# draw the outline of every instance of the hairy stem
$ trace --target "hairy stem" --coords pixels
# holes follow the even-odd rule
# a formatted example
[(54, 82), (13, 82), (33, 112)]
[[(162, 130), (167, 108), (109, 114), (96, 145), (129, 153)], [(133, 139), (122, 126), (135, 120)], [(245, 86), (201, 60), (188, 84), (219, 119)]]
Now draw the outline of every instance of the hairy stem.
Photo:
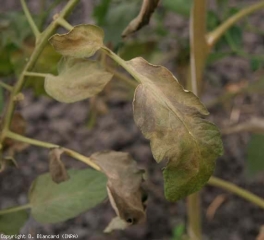
[(220, 179), (215, 177), (211, 177), (208, 182), (209, 185), (215, 186), (231, 192), (251, 202), (264, 209), (264, 199), (259, 197), (252, 193), (239, 187), (234, 184)]
[[(37, 42), (37, 44), (29, 60), (23, 70), (18, 80), (14, 86), (8, 103), (6, 112), (3, 120), (3, 124), (2, 133), (0, 137), (0, 143), (2, 143), (5, 137), (5, 134), (9, 128), (15, 107), (15, 100), (14, 102), (15, 97), (21, 90), (23, 86), (25, 78), (25, 73), (30, 71), (33, 69), (36, 62), (38, 58), (42, 52), (47, 43), (49, 38), (53, 33), (57, 27), (58, 23), (55, 19), (41, 35), (41, 37)], [(63, 9), (60, 13), (59, 17), (62, 18), (66, 17), (71, 11), (73, 7), (77, 4), (79, 0), (70, 0)]]
[(13, 207), (11, 208), (0, 210), (0, 215), (2, 215), (15, 212), (31, 208), (31, 205), (29, 204), (25, 204), (25, 205)]
[(250, 14), (262, 8), (264, 8), (264, 1), (261, 1), (257, 3), (247, 7), (241, 10), (237, 13), (232, 16), (214, 30), (212, 32), (208, 33), (206, 38), (207, 40), (207, 44), (209, 48), (212, 48), (219, 39), (223, 36), (225, 32), (237, 22), (245, 17)]
[(36, 39), (36, 41), (38, 41), (40, 34), (40, 33), (32, 17), (32, 15), (31, 15), (27, 6), (25, 0), (21, 0), (21, 4), (26, 17), (30, 26), (32, 30), (34, 35), (35, 35)]
[(26, 143), (37, 146), (50, 149), (55, 148), (59, 148), (63, 149), (66, 154), (76, 159), (85, 163), (93, 168), (98, 171), (100, 171), (100, 167), (93, 162), (92, 163), (91, 159), (72, 150), (67, 148), (65, 148), (55, 144), (37, 140), (36, 139), (32, 139), (15, 133), (10, 131), (7, 131), (6, 133), (6, 137), (9, 138)]

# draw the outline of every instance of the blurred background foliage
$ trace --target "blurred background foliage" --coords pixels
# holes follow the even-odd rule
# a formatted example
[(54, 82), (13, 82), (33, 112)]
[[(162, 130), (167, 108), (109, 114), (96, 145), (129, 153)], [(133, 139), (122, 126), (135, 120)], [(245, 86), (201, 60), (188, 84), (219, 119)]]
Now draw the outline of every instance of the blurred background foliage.
[[(166, 65), (175, 73), (181, 83), (184, 84), (185, 78), (189, 63), (189, 43), (188, 34), (184, 33), (180, 35), (166, 27), (164, 22), (168, 15), (172, 16), (175, 15), (180, 16), (184, 21), (188, 22), (192, 0), (162, 0), (156, 12), (153, 14), (150, 25), (124, 41), (121, 37), (121, 33), (131, 20), (138, 14), (141, 4), (141, 0), (128, 1), (120, 0), (99, 0), (94, 2), (94, 6), (91, 21), (103, 28), (105, 32), (105, 44), (116, 52), (123, 58), (127, 60), (140, 55), (152, 63)], [(24, 65), (28, 59), (34, 48), (34, 39), (28, 23), (24, 14), (20, 11), (1, 13), (0, 18), (0, 77), (3, 82), (13, 85), (14, 79), (18, 77)], [(251, 23), (249, 18), (245, 18), (227, 31), (214, 48), (207, 60), (207, 67), (224, 58), (232, 56), (238, 56), (248, 61), (252, 72), (260, 71), (263, 67), (264, 63), (264, 54), (251, 54), (245, 49), (243, 41), (243, 34), (247, 31), (260, 35), (264, 38), (264, 31), (258, 28)], [(248, 144), (246, 170), (249, 178), (257, 175), (264, 170), (264, 152), (259, 150), (264, 148), (264, 136), (260, 134), (252, 135), (252, 137)], [(235, 7), (230, 5), (228, 0), (216, 0), (213, 7), (210, 7), (207, 13), (207, 28), (209, 32), (214, 29), (235, 13), (242, 9), (240, 4)], [(34, 71), (39, 72), (47, 72), (55, 74), (57, 70), (56, 66), (60, 56), (53, 49), (50, 45), (47, 45), (37, 62)], [(50, 3), (42, 1), (44, 10), (34, 15), (34, 19), (41, 30), (45, 28), (47, 21), (50, 21), (50, 14), (53, 9), (63, 2), (62, 0), (57, 0)], [(32, 88), (36, 95), (46, 94), (43, 87), (43, 79), (39, 78), (28, 77), (25, 87)], [(0, 88), (0, 111), (3, 112), (5, 100), (5, 94), (2, 88)], [(257, 90), (263, 90), (263, 76), (261, 82)], [(172, 39), (177, 41), (177, 48), (172, 45), (171, 41)], [(179, 228), (175, 234), (177, 240), (181, 228)], [(214, 87), (219, 87), (219, 84), (213, 82)]]

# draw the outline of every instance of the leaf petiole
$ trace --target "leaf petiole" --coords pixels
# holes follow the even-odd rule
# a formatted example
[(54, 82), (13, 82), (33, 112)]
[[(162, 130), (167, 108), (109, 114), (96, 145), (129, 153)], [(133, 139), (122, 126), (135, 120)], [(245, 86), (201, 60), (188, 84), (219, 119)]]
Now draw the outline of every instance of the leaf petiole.
[(27, 209), (31, 208), (31, 206), (29, 203), (24, 205), (14, 207), (1, 210), (0, 211), (0, 215), (8, 214), (11, 213)]

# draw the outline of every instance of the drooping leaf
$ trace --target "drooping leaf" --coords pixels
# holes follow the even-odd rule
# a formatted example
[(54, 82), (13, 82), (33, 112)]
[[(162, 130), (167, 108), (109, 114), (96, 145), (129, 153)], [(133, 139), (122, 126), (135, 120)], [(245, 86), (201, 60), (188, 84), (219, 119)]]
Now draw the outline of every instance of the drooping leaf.
[(191, 92), (184, 90), (175, 77), (165, 67), (152, 65), (141, 58), (136, 58), (127, 62), (128, 66), (135, 72), (137, 72), (137, 77), (142, 83), (137, 87), (134, 98), (134, 118), (137, 125), (147, 139), (150, 139), (152, 152), (154, 157), (157, 162), (164, 160), (168, 161), (167, 165), (163, 172), (165, 183), (165, 194), (167, 199), (171, 201), (176, 201), (190, 194), (199, 190), (208, 180), (214, 171), (215, 159), (222, 154), (222, 144), (219, 131), (215, 125), (201, 117), (209, 114), (207, 110), (195, 95)]
[(60, 183), (69, 180), (69, 176), (65, 167), (62, 161), (61, 160), (61, 155), (64, 151), (63, 149), (59, 148), (55, 148), (51, 150), (50, 149), (49, 158), (49, 169), (51, 176), (52, 180), (56, 183)]
[(1, 215), (0, 216), (0, 233), (6, 234), (7, 235), (18, 234), (20, 230), (28, 219), (28, 214), (26, 210), (23, 210), (15, 212)]
[(49, 173), (39, 176), (33, 183), (29, 195), (32, 215), (39, 223), (52, 223), (61, 222), (74, 217), (85, 211), (92, 208), (104, 200), (107, 196), (106, 189), (106, 179), (103, 173), (88, 169), (83, 170), (69, 170), (70, 179), (68, 181), (57, 184), (52, 181)]
[(143, 0), (143, 1), (140, 12), (139, 13), (137, 17), (131, 21), (127, 27), (125, 29), (122, 34), (122, 37), (125, 37), (134, 32), (135, 32), (143, 27), (143, 26), (148, 24), (151, 16), (152, 14), (155, 10), (159, 2), (159, 0)]
[(89, 60), (66, 57), (60, 61), (58, 65), (58, 69), (59, 75), (55, 76), (50, 74), (49, 73), (45, 79), (45, 89), (48, 94), (58, 101), (68, 103), (79, 101), (93, 96), (100, 92), (111, 79), (114, 75), (104, 70), (102, 66), (97, 62)]
[(246, 171), (249, 177), (251, 177), (251, 178), (261, 173), (261, 172), (264, 173), (264, 151), (262, 150), (264, 147), (264, 135), (262, 134), (253, 134), (250, 141), (249, 141), (247, 149), (246, 169)]
[(49, 41), (54, 48), (58, 52), (64, 56), (69, 56), (79, 58), (89, 57), (94, 55), (96, 51), (100, 49), (103, 45), (104, 33), (102, 29), (94, 25), (80, 25), (76, 26), (69, 32), (65, 34), (56, 34), (51, 37)]
[(103, 173), (105, 173), (108, 179), (107, 186), (108, 194), (111, 204), (117, 215), (129, 225), (136, 224), (141, 221), (145, 220), (145, 207), (143, 202), (144, 200), (144, 193), (141, 186), (143, 180), (142, 176), (144, 172), (143, 170), (139, 170), (136, 163), (133, 159), (128, 153), (111, 151), (105, 151), (92, 154), (91, 159), (98, 165), (99, 165)]

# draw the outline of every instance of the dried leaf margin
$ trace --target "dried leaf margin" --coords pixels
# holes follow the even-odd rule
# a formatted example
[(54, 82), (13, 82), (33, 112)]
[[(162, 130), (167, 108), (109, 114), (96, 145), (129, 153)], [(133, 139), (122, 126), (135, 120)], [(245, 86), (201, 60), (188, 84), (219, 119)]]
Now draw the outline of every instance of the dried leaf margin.
[(93, 56), (100, 48), (104, 46), (103, 41), (104, 37), (104, 33), (101, 28), (94, 25), (86, 24), (81, 24), (83, 25), (78, 25), (74, 27), (71, 31), (65, 34), (56, 34), (52, 36), (49, 40), (50, 43), (54, 48), (59, 53), (64, 56), (69, 56), (77, 58), (83, 58)]
[(164, 160), (168, 161), (167, 165), (163, 171), (165, 182), (165, 196), (170, 201), (176, 201), (185, 197), (190, 194), (199, 191), (213, 173), (215, 165), (216, 158), (222, 154), (223, 149), (219, 131), (214, 124), (202, 118), (204, 116), (209, 114), (207, 110), (197, 97), (191, 92), (183, 89), (183, 88), (169, 70), (164, 67), (150, 64), (142, 58), (135, 58), (125, 63), (136, 74), (141, 83), (136, 89), (133, 103), (134, 117), (136, 124), (140, 129), (145, 137), (151, 141), (151, 147), (154, 158), (158, 162)]

